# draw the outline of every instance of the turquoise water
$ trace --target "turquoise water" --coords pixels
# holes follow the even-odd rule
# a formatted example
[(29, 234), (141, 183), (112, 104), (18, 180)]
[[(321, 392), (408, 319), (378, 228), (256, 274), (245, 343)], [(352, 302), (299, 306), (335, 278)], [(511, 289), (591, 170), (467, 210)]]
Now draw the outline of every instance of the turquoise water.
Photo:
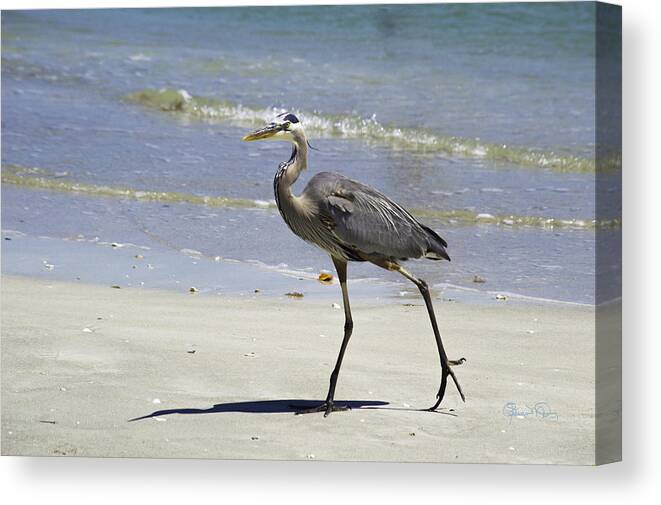
[[(293, 237), (272, 207), (272, 178), (279, 162), (288, 159), (289, 147), (275, 143), (245, 144), (239, 140), (246, 131), (284, 109), (298, 111), (317, 151), (312, 152), (309, 171), (335, 170), (375, 186), (412, 210), (448, 240), (453, 263), (416, 262), (409, 267), (433, 283), (588, 303), (594, 302), (594, 228), (619, 227), (619, 203), (595, 222), (595, 172), (602, 173), (608, 189), (608, 166), (594, 165), (594, 5), (583, 3), (565, 4), (525, 4), (122, 10), (20, 11), (2, 13), (2, 95), (3, 229), (62, 238), (83, 235), (113, 242), (132, 241), (175, 251), (183, 249), (303, 272), (331, 268), (327, 256)], [(353, 268), (355, 277), (389, 279), (392, 275), (364, 265)], [(108, 187), (138, 195), (163, 193), (158, 202), (114, 194)], [(488, 279), (482, 286), (471, 282), (475, 274)], [(172, 105), (172, 95), (194, 98)]]

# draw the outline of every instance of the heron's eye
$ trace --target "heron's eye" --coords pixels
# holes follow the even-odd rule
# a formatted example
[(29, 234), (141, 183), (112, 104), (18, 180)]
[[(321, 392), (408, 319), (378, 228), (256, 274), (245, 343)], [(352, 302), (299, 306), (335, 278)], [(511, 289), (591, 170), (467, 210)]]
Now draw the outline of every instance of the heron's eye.
[(283, 129), (286, 130), (288, 130), (291, 124), (290, 122), (285, 122), (283, 125)]

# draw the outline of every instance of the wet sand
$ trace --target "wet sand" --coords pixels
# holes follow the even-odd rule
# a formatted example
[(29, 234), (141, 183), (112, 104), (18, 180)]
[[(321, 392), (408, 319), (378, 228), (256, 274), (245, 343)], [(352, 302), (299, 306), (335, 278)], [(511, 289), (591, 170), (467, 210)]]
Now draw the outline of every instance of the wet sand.
[(2, 455), (17, 455), (348, 460), (595, 464), (594, 400), (594, 310), (585, 306), (513, 302), (485, 304), (434, 300), (449, 358), (466, 357), (467, 362), (455, 370), (468, 398), (464, 404), (451, 384), (439, 412), (421, 411), (433, 403), (439, 380), (438, 360), (433, 337), (422, 300), (407, 300), (415, 305), (376, 303), (359, 298), (353, 305), (355, 327), (337, 387), (337, 402), (350, 401), (353, 409), (324, 418), (321, 414), (295, 416), (291, 404), (318, 401), (325, 396), (329, 375), (340, 345), (343, 315), (328, 299), (312, 296), (301, 299), (262, 295), (224, 296), (75, 283), (11, 276), (2, 276)]

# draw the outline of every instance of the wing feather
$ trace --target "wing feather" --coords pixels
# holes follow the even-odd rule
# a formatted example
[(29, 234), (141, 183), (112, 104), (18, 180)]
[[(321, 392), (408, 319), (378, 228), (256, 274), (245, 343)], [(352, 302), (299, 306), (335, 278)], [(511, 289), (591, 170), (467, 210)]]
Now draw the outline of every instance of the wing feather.
[(370, 255), (394, 259), (419, 258), (430, 252), (445, 257), (445, 241), (434, 232), (421, 224), (406, 210), (376, 189), (334, 173), (322, 172), (311, 179), (304, 193), (316, 202), (322, 222), (333, 222), (331, 231), (339, 242), (349, 249)]

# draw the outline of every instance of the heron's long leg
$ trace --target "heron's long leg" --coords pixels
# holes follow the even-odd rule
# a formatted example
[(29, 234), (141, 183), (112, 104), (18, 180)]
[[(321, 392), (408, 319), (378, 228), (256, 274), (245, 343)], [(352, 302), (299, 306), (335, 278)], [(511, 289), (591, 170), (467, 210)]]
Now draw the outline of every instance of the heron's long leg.
[(465, 397), (457, 379), (454, 373), (450, 367), (461, 364), (465, 361), (465, 357), (458, 360), (448, 360), (446, 353), (443, 346), (428, 287), (425, 281), (414, 276), (400, 266), (397, 266), (396, 270), (417, 285), (424, 299), (434, 333), (440, 358), (442, 376), (436, 402), (429, 410), (435, 410), (440, 404), (444, 396), (447, 382), (448, 375), (452, 378), (456, 386), (463, 401), (465, 401)]
[(342, 292), (345, 316), (344, 335), (339, 354), (333, 371), (330, 377), (330, 384), (326, 400), (323, 404), (317, 407), (297, 412), (299, 414), (318, 412), (324, 411), (324, 417), (328, 416), (332, 411), (347, 410), (349, 407), (342, 407), (334, 405), (334, 398), (336, 386), (341, 366), (345, 352), (353, 330), (353, 322), (351, 313), (347, 285), (347, 262), (332, 257), (334, 265), (336, 269)]

